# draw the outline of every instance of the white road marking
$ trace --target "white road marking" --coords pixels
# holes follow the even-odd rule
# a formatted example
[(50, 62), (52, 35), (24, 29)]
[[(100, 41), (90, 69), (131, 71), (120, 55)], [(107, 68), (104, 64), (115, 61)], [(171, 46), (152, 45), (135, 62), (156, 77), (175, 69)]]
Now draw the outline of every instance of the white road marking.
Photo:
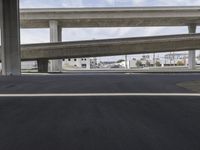
[(170, 96), (181, 97), (179, 96), (188, 97), (200, 97), (200, 93), (49, 93), (51, 94), (46, 93), (42, 93), (40, 94), (0, 94), (0, 97), (104, 97), (121, 96), (162, 96), (162, 97), (166, 96)]

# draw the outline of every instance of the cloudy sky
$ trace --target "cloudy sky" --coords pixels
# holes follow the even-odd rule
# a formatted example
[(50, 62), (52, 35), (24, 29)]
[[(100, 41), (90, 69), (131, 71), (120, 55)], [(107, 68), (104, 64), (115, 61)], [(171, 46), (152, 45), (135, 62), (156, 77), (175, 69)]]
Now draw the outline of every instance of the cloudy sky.
[(191, 5), (195, 6), (200, 4), (200, 0), (21, 0), (21, 7), (24, 8), (28, 8), (41, 7), (39, 8), (48, 7), (120, 7), (124, 6), (125, 7), (129, 7), (134, 6), (132, 7), (149, 6), (193, 6)]
[[(20, 0), (20, 7), (23, 8), (61, 8), (84, 7), (138, 7), (149, 6), (147, 7), (156, 6), (200, 6), (200, 0)], [(148, 36), (159, 35), (165, 35), (176, 34), (187, 33), (187, 27), (155, 27), (151, 28), (147, 27), (145, 28), (91, 28), (87, 28), (79, 29), (73, 28), (63, 29), (63, 41), (72, 41), (81, 40), (100, 39), (111, 38), (130, 37)], [(49, 42), (49, 29), (25, 29), (27, 30), (22, 29), (21, 34), (21, 43), (36, 43)], [(119, 57), (111, 57), (114, 59), (119, 59), (122, 57), (118, 56)], [(129, 56), (129, 60), (130, 59), (135, 56)], [(197, 31), (198, 33), (200, 31), (198, 28)], [(111, 59), (110, 58), (103, 58), (105, 59)], [(140, 57), (140, 55), (136, 57)]]

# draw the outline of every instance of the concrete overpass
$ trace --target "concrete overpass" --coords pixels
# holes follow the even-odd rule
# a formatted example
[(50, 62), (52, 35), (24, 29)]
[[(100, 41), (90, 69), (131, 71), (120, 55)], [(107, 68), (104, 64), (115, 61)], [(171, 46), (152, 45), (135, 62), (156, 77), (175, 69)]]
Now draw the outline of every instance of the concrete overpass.
[[(21, 10), (21, 14), (19, 14), (19, 0), (0, 0), (0, 15), (1, 25), (2, 35), (1, 33), (2, 41), (2, 53), (3, 75), (15, 74), (16, 75), (20, 74), (20, 52), (19, 41), (20, 37), (19, 26), (20, 24), (19, 15), (21, 15), (21, 28), (50, 28), (50, 42), (58, 42), (62, 41), (61, 37), (62, 33), (62, 28), (69, 27), (127, 27), (150, 26), (189, 26), (189, 33), (195, 33), (196, 27), (200, 22), (200, 16), (199, 11), (200, 7), (159, 7), (147, 8), (143, 7), (139, 8), (92, 8), (70, 9), (34, 9), (26, 10), (28, 9)], [(53, 61), (51, 67), (53, 71), (60, 71), (61, 67), (61, 60)], [(194, 60), (195, 52), (191, 50), (189, 60), (192, 68), (194, 66)], [(45, 62), (41, 61), (41, 63), (47, 63), (47, 61)], [(191, 48), (192, 44), (188, 47)], [(89, 47), (93, 45), (87, 46)]]
[(22, 45), (22, 59), (25, 60), (50, 59), (76, 58), (85, 57), (91, 57), (108, 56), (128, 54), (135, 54), (150, 53), (161, 52), (178, 51), (189, 50), (200, 49), (200, 34), (184, 34), (180, 35), (160, 36), (148, 37), (130, 38), (112, 39), (100, 40), (84, 41), (68, 42), (50, 43), (34, 44)]
[[(134, 7), (130, 8), (72, 8), (64, 9), (60, 8), (52, 9), (54, 8), (46, 9), (21, 9), (21, 28), (50, 28), (50, 41), (55, 42), (62, 41), (61, 37), (62, 33), (62, 28), (68, 28), (101, 27), (138, 27), (161, 26), (189, 26), (189, 33), (196, 33), (196, 26), (200, 24), (200, 12), (199, 14), (200, 7)], [(60, 72), (62, 70), (61, 66), (62, 60), (51, 60), (51, 71), (56, 71)], [(189, 51), (189, 68), (194, 69), (195, 65), (195, 51)]]
[(193, 24), (200, 25), (200, 12), (199, 14), (200, 7), (199, 6), (195, 7), (142, 7), (120, 8), (83, 8), (63, 9), (59, 8), (55, 9), (51, 8), (52, 9), (21, 9), (21, 28), (49, 28), (49, 21), (54, 20), (58, 21), (60, 26), (63, 28), (72, 28), (77, 27), (75, 28), (86, 27), (134, 27), (157, 26), (187, 26)]
[(72, 58), (89, 57), (108, 56), (128, 54), (137, 54), (148, 53), (163, 52), (174, 51), (191, 50), (200, 49), (200, 34), (185, 34), (181, 35), (159, 36), (150, 37), (130, 38), (99, 40), (86, 41), (68, 42), (51, 43), (33, 44), (21, 45), (21, 59), (25, 61), (30, 60), (38, 60), (38, 65), (40, 72), (47, 72), (48, 64), (48, 59), (55, 59)]

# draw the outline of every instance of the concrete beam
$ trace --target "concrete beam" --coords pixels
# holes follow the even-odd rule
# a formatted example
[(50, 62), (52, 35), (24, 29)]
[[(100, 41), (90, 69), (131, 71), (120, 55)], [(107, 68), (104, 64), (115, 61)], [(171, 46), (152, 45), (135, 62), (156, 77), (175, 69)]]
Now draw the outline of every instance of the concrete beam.
[(21, 9), (21, 28), (49, 28), (49, 20), (55, 20), (59, 21), (61, 27), (65, 28), (80, 27), (124, 27), (157, 26), (188, 26), (189, 24), (193, 24), (200, 25), (200, 12), (199, 14), (200, 7), (199, 6), (195, 7), (143, 7), (121, 8), (76, 8), (68, 9), (70, 8), (65, 9), (61, 8), (51, 9)]
[[(50, 31), (50, 42), (61, 42), (62, 40), (62, 29), (59, 25), (59, 22), (55, 20), (51, 20), (49, 23)], [(62, 60), (60, 59), (56, 59), (58, 60), (51, 60), (50, 63), (50, 71), (53, 72), (62, 72)], [(55, 50), (56, 52), (56, 49)]]
[(19, 1), (17, 0), (0, 0), (0, 17), (1, 37), (1, 41), (2, 45), (1, 50), (2, 51), (1, 55), (2, 65), (2, 74), (5, 75), (20, 75), (21, 71), (20, 44), (20, 33), (19, 14)]
[(21, 58), (23, 61), (43, 59), (53, 59), (76, 58), (87, 57), (110, 56), (116, 55), (133, 54), (140, 54), (147, 53), (164, 52), (179, 51), (200, 49), (200, 34), (185, 34), (181, 35), (160, 36), (150, 37), (128, 38), (117, 39), (101, 40), (85, 41), (69, 42), (51, 43), (31, 44), (21, 45)]
[[(196, 52), (194, 49), (193, 51), (189, 51), (188, 60), (188, 65), (189, 69), (195, 69), (196, 65)], [(196, 33), (196, 24), (190, 24), (188, 27), (189, 33), (192, 34)]]
[(174, 35), (166, 36), (146, 37), (135, 38), (115, 39), (104, 40), (84, 41), (71, 42), (53, 43), (35, 44), (23, 45), (22, 48), (22, 60), (28, 60), (47, 59), (51, 59), (74, 58), (88, 57), (109, 56), (117, 55), (132, 54), (139, 54), (146, 53), (165, 52), (176, 51), (191, 50), (200, 49), (200, 34), (185, 34), (183, 35)]
[(38, 67), (38, 72), (41, 73), (47, 73), (48, 71), (48, 59), (39, 59), (38, 61), (37, 59)]

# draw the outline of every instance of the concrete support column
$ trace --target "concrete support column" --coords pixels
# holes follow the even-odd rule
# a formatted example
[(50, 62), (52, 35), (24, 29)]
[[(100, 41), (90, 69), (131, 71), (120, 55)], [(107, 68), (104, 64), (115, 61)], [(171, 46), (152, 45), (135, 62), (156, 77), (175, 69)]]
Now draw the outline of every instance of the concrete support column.
[[(49, 22), (50, 32), (50, 42), (58, 42), (62, 41), (62, 29), (59, 25), (58, 21), (52, 20)], [(53, 72), (62, 72), (62, 60), (58, 59), (60, 60), (51, 60), (50, 65), (50, 71)]]
[(38, 72), (43, 73), (47, 73), (48, 71), (48, 60), (44, 59), (39, 59), (38, 61), (37, 59), (38, 67)]
[(48, 73), (48, 62), (50, 62), (46, 59), (39, 59), (37, 60), (38, 72), (41, 73)]
[(5, 75), (20, 75), (21, 73), (21, 63), (20, 44), (20, 30), (19, 11), (19, 0), (0, 0), (0, 20), (1, 34), (2, 56), (1, 61), (2, 59), (2, 74)]
[[(188, 65), (189, 69), (195, 69), (196, 63), (196, 53), (195, 55), (196, 51), (194, 50), (190, 51), (189, 52), (188, 61)], [(196, 33), (196, 24), (192, 24), (188, 26), (189, 33), (191, 34)]]

